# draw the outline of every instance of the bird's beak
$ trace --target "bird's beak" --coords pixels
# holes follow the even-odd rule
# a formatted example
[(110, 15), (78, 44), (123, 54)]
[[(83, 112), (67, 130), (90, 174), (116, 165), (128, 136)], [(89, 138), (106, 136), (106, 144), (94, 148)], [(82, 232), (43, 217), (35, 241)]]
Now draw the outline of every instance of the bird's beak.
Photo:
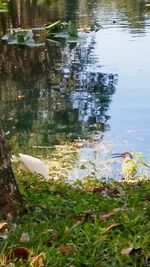
[(120, 153), (113, 153), (112, 156), (112, 158), (115, 158), (122, 157), (122, 154)]

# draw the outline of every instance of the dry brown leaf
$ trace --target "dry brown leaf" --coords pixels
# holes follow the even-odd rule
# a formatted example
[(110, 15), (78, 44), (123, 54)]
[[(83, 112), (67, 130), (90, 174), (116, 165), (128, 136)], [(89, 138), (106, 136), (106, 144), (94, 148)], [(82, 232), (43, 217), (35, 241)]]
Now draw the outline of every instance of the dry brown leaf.
[(84, 222), (85, 220), (85, 216), (81, 215), (77, 215), (79, 216), (75, 216), (73, 217), (76, 222)]
[(133, 247), (130, 247), (122, 249), (121, 254), (124, 255), (130, 255), (130, 254), (133, 249)]
[(78, 215), (73, 217), (75, 221), (80, 222), (84, 222), (89, 220), (93, 218), (94, 215), (92, 211), (88, 210), (90, 211), (86, 211), (84, 215)]
[(101, 214), (100, 213), (99, 219), (102, 221), (106, 220), (105, 219), (117, 214), (118, 213), (119, 213), (121, 209), (115, 209), (112, 211), (105, 212)]
[(7, 256), (7, 260), (10, 261), (10, 260), (15, 258), (19, 260), (21, 259), (26, 260), (28, 260), (26, 259), (30, 256), (28, 255), (31, 255), (31, 252), (28, 248), (24, 247), (15, 247), (11, 249)]
[(56, 235), (51, 236), (46, 242), (46, 245), (49, 247), (53, 245), (53, 243), (58, 241), (59, 239), (60, 238)]
[(84, 216), (85, 216), (85, 219), (86, 221), (92, 219), (94, 217), (94, 213), (90, 210), (86, 211), (86, 212)]
[(100, 221), (104, 221), (106, 219), (110, 217), (118, 214), (119, 212), (124, 211), (128, 211), (129, 210), (128, 206), (124, 205), (126, 206), (124, 206), (121, 208), (117, 208), (111, 211), (106, 212), (108, 211), (102, 213), (99, 215), (99, 219)]
[(0, 222), (0, 232), (2, 233), (6, 231), (7, 229), (8, 231), (8, 223), (6, 222)]
[(105, 197), (109, 196), (114, 197), (118, 197), (120, 196), (120, 192), (116, 189), (114, 188), (110, 188), (107, 186), (101, 186), (99, 187), (94, 187), (92, 190), (93, 193), (98, 193)]
[(118, 223), (112, 223), (108, 225), (105, 230), (104, 233), (106, 233), (110, 230), (118, 226), (120, 224)]
[(34, 256), (32, 257), (31, 264), (32, 265), (40, 267), (44, 266), (44, 256), (45, 256), (43, 252), (39, 254), (40, 255)]
[(138, 247), (140, 248), (129, 247), (128, 248), (122, 249), (121, 254), (124, 255), (128, 255), (126, 256), (131, 255), (135, 255), (136, 253), (136, 256), (140, 256), (141, 254), (142, 248)]
[(58, 247), (60, 248), (58, 248), (61, 253), (68, 255), (72, 253), (72, 249), (69, 245), (65, 244), (63, 244)]

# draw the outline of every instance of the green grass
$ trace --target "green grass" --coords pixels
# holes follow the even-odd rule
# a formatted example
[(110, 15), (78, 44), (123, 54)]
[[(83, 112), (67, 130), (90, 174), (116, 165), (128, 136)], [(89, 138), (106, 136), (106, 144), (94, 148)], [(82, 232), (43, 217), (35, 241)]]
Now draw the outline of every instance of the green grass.
[[(58, 181), (52, 181), (46, 182), (37, 177), (19, 174), (17, 179), (23, 196), (26, 207), (26, 213), (21, 217), (9, 223), (10, 227), (8, 234), (8, 238), (0, 243), (1, 247), (1, 262), (0, 266), (30, 266), (29, 261), (15, 262), (13, 265), (2, 263), (2, 257), (8, 253), (13, 246), (23, 246), (28, 248), (37, 255), (43, 251), (45, 254), (44, 267), (54, 267), (75, 266), (82, 267), (86, 266), (95, 267), (103, 267), (112, 266), (116, 267), (129, 266), (150, 266), (150, 252), (149, 254), (150, 242), (149, 236), (150, 230), (150, 182), (145, 182), (134, 185), (130, 185), (113, 182), (107, 185), (99, 183), (98, 181), (87, 181), (83, 184), (70, 185), (66, 183)], [(104, 212), (109, 212), (119, 208), (115, 214), (102, 220), (100, 217)], [(129, 255), (122, 255), (121, 250), (132, 246), (135, 248)], [(22, 233), (28, 233), (30, 240), (27, 242), (20, 241)], [(106, 228), (113, 223), (119, 223), (111, 229)], [(67, 245), (65, 250), (63, 245)]]

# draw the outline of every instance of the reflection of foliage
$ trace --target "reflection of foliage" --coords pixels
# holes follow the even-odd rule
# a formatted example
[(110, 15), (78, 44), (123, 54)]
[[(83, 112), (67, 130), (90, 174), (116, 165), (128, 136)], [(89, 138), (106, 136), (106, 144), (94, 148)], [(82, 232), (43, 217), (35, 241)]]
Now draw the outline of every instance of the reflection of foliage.
[(126, 10), (124, 7), (124, 3), (121, 1), (116, 1), (116, 5), (119, 11), (120, 9), (121, 13), (123, 11), (127, 18), (129, 22), (129, 26), (134, 29), (139, 28), (143, 28), (144, 12), (143, 14), (144, 8), (144, 3), (141, 1), (134, 0), (132, 1), (127, 0), (126, 3)]
[[(122, 1), (114, 0), (115, 1), (109, 0), (103, 0), (99, 3), (97, 0), (96, 4), (96, 8), (99, 9), (99, 18), (102, 14), (102, 17), (103, 17), (101, 22), (102, 24), (113, 23), (112, 18), (109, 13), (112, 13), (112, 17), (116, 12), (116, 17), (113, 18), (119, 18), (120, 24), (122, 24), (122, 28), (126, 24), (128, 29), (129, 28), (136, 32), (137, 32), (138, 29), (143, 29), (145, 26), (145, 21), (144, 23), (145, 18), (144, 11), (145, 13), (144, 1), (139, 1), (135, 0), (129, 1), (131, 0), (120, 0)], [(89, 8), (92, 8), (91, 4), (90, 6), (89, 4)]]
[[(88, 0), (82, 1), (56, 0), (43, 0), (21, 1), (14, 0), (12, 1), (8, 1), (9, 17), (5, 16), (5, 20), (1, 15), (0, 22), (0, 31), (2, 28), (5, 33), (4, 25), (10, 28), (19, 27), (27, 28), (41, 26), (41, 20), (43, 23), (53, 22), (57, 19), (61, 19), (62, 21), (66, 21), (73, 20), (78, 21), (79, 26), (87, 26), (96, 19), (103, 25), (108, 23), (112, 23), (113, 18), (118, 17), (120, 22), (125, 23), (131, 28), (134, 29), (145, 28), (145, 14), (144, 16), (145, 8), (144, 1), (140, 1), (134, 0), (133, 1), (127, 0), (120, 0), (122, 1), (114, 0), (91, 1), (89, 2)], [(84, 12), (84, 16), (80, 16), (77, 19), (78, 12), (75, 11)], [(99, 14), (95, 18), (95, 13)]]
[(5, 3), (2, 1), (0, 1), (0, 10), (4, 11), (8, 11), (7, 7), (7, 3)]
[[(5, 94), (7, 88), (8, 94), (6, 99), (2, 93), (1, 98), (6, 100), (3, 102), (3, 110), (7, 110), (4, 117), (6, 121), (8, 117), (12, 116), (15, 120), (14, 126), (16, 127), (11, 134), (12, 137), (15, 130), (18, 134), (18, 141), (24, 146), (22, 137), (23, 131), (31, 146), (37, 144), (57, 144), (69, 138), (74, 138), (80, 135), (84, 135), (91, 130), (98, 130), (102, 131), (106, 130), (109, 117), (108, 110), (112, 95), (114, 94), (114, 88), (116, 80), (114, 75), (91, 71), (90, 69), (95, 63), (91, 57), (94, 45), (90, 41), (90, 46), (85, 47), (85, 43), (81, 43), (72, 49), (65, 45), (60, 46), (47, 43), (46, 49), (38, 48), (26, 48), (22, 49), (15, 47), (11, 47), (4, 46), (3, 54), (0, 58), (0, 62), (2, 67), (2, 73), (10, 73), (8, 80), (2, 80), (2, 87), (6, 89), (1, 92)], [(10, 124), (5, 122), (9, 131)], [(8, 95), (13, 91), (14, 93), (13, 97)]]
[[(38, 5), (51, 5), (53, 1), (54, 0), (34, 0), (32, 1)], [(54, 1), (56, 2), (57, 0)]]
[[(95, 45), (94, 34), (90, 33), (85, 37), (81, 35), (78, 44), (74, 47), (68, 46), (65, 42), (59, 43), (52, 43), (47, 41), (44, 47), (31, 48), (27, 47), (22, 48), (14, 46), (9, 47), (5, 44), (1, 47), (0, 56), (0, 76), (1, 84), (0, 99), (2, 104), (0, 110), (5, 122), (5, 129), (10, 131), (10, 138), (16, 134), (20, 145), (24, 147), (25, 143), (31, 146), (38, 144), (57, 144), (69, 138), (73, 139), (78, 136), (86, 136), (87, 132), (91, 131), (105, 131), (108, 127), (108, 122), (109, 116), (108, 111), (111, 100), (115, 90), (116, 76), (112, 74), (101, 73), (101, 70), (96, 61), (94, 54), (94, 49)], [(13, 7), (11, 10), (19, 9), (19, 2), (14, 1), (10, 3)], [(29, 14), (23, 13), (22, 17), (27, 19)], [(21, 6), (22, 9), (26, 1)]]
[(21, 112), (17, 112), (16, 115), (16, 119), (17, 121), (16, 126), (21, 132), (22, 130), (27, 131), (32, 130), (33, 118), (33, 112), (30, 110), (24, 110), (26, 111), (21, 110)]
[[(107, 75), (99, 72), (99, 68), (95, 73), (90, 67), (97, 63), (91, 58), (91, 56), (93, 49), (94, 43), (91, 42), (87, 48), (82, 44), (77, 45), (73, 50), (67, 50), (65, 55), (69, 57), (70, 53), (74, 56), (74, 60), (65, 66), (60, 70), (62, 76), (61, 83), (62, 88), (67, 88), (69, 98), (72, 104), (72, 108), (78, 112), (78, 120), (83, 124), (98, 124), (105, 125), (105, 124), (109, 117), (107, 113), (111, 99), (111, 97), (114, 93), (115, 88), (114, 88), (116, 81), (116, 77), (112, 74)], [(106, 126), (103, 127), (103, 131)]]

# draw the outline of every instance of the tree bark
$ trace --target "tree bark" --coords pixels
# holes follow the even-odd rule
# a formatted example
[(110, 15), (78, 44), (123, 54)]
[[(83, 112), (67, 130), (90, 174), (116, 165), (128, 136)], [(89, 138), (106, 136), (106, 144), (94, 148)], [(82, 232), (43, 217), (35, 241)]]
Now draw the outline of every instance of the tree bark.
[(9, 147), (5, 140), (5, 138), (3, 130), (1, 124), (0, 125), (0, 212), (8, 217), (16, 217), (21, 212), (22, 208), (22, 198), (20, 193), (18, 187), (13, 171), (11, 165), (11, 156)]

